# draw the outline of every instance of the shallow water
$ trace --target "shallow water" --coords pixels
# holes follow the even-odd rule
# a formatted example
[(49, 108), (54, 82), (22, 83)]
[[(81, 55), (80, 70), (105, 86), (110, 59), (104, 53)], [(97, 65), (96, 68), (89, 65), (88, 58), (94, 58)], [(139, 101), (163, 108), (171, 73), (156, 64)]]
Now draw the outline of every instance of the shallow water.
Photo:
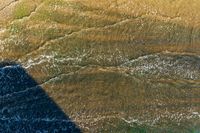
[[(199, 8), (200, 2), (193, 0), (160, 1), (156, 0), (138, 0), (130, 1), (126, 0), (110, 1), (103, 0), (99, 1), (85, 0), (81, 1), (71, 0), (36, 0), (32, 1), (26, 0), (20, 1), (8, 0), (0, 1), (0, 61), (5, 62), (16, 62), (13, 64), (0, 66), (0, 93), (2, 101), (0, 103), (1, 110), (0, 115), (0, 131), (9, 129), (16, 132), (19, 125), (23, 130), (18, 129), (21, 133), (37, 129), (45, 130), (49, 127), (50, 132), (57, 129), (62, 131), (61, 128), (73, 132), (110, 132), (157, 133), (155, 132), (189, 133), (200, 132), (200, 109), (199, 105), (200, 77), (200, 47), (199, 42), (200, 28), (199, 23), (200, 17)], [(37, 86), (36, 89), (27, 90), (25, 89)], [(70, 127), (68, 124), (65, 120), (70, 120)], [(28, 125), (40, 125), (31, 127)]]

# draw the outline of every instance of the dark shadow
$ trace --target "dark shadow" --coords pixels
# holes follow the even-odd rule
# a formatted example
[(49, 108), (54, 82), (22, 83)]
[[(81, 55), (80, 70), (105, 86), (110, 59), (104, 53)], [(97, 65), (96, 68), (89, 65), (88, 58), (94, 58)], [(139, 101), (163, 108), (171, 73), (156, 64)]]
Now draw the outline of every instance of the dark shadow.
[(0, 65), (0, 132), (3, 133), (34, 133), (80, 133), (81, 131), (76, 124), (71, 121), (70, 119), (59, 107), (45, 92), (37, 83), (32, 77), (28, 75), (26, 71), (22, 67), (22, 66), (12, 62), (2, 62)]

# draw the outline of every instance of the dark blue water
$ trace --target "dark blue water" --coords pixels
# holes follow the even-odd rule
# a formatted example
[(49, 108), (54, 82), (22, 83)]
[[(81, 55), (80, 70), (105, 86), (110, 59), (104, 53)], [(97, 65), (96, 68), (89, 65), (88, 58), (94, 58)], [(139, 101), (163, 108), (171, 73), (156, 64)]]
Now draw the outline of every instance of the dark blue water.
[(59, 107), (45, 92), (30, 75), (28, 75), (26, 71), (19, 65), (15, 63), (8, 62), (0, 63), (0, 133), (59, 133), (80, 133), (81, 131), (79, 128)]

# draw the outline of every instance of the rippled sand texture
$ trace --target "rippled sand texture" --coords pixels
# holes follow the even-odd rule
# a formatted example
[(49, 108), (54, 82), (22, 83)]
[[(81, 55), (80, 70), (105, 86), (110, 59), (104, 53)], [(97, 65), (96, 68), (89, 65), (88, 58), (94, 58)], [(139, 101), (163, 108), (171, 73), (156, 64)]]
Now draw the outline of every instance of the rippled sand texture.
[(25, 70), (35, 79), (46, 92), (73, 121), (80, 127), (83, 132), (110, 132), (157, 133), (163, 132), (172, 133), (195, 133), (200, 132), (200, 9), (200, 0), (86, 0), (0, 0), (0, 60), (3, 61), (7, 60), (14, 61), (22, 65)]

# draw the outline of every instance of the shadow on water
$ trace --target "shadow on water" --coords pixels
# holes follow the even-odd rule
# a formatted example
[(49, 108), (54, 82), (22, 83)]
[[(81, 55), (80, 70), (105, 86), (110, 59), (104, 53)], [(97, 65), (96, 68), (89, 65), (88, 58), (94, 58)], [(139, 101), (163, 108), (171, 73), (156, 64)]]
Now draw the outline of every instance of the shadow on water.
[(72, 121), (45, 92), (30, 75), (28, 75), (26, 71), (19, 65), (15, 63), (11, 62), (2, 62), (0, 65), (0, 132), (7, 133), (11, 133), (15, 132), (22, 133), (30, 133), (34, 132), (39, 133), (80, 133), (81, 131), (76, 124), (72, 122)]

